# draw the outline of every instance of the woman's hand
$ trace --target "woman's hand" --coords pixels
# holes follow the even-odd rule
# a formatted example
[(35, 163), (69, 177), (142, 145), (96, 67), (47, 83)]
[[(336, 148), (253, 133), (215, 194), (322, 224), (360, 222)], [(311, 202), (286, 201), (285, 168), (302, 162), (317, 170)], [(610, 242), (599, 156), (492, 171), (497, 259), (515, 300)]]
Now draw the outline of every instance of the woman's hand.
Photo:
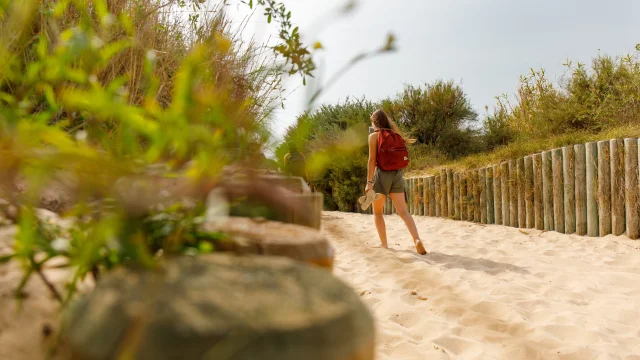
[(365, 188), (365, 193), (366, 193), (372, 188), (372, 184), (371, 183), (367, 183), (367, 184)]

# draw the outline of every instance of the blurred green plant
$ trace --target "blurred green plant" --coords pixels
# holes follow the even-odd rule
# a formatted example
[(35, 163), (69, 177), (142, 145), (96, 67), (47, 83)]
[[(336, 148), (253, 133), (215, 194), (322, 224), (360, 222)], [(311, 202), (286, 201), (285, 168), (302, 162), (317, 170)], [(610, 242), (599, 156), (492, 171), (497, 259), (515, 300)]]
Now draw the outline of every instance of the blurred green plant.
[[(231, 164), (238, 166), (264, 161), (261, 151), (269, 137), (267, 123), (273, 103), (279, 94), (282, 73), (268, 55), (253, 44), (242, 43), (231, 30), (222, 10), (218, 8), (215, 16), (206, 18), (199, 15), (201, 2), (167, 1), (136, 2), (95, 0), (68, 0), (48, 1), (0, 1), (0, 197), (9, 201), (3, 212), (20, 226), (14, 253), (1, 260), (15, 259), (22, 262), (26, 269), (18, 293), (33, 274), (40, 275), (59, 301), (67, 301), (74, 293), (77, 283), (88, 274), (98, 277), (100, 272), (121, 264), (154, 267), (160, 255), (212, 252), (224, 235), (203, 233), (197, 230), (204, 215), (206, 195), (221, 182), (222, 169)], [(75, 220), (69, 230), (48, 222), (36, 214), (42, 192), (54, 185), (62, 191), (73, 195), (73, 207), (64, 215)], [(53, 287), (41, 271), (49, 260), (59, 256), (67, 257), (75, 275), (66, 295)], [(280, 54), (296, 64), (288, 73), (310, 75), (313, 69), (305, 56), (300, 59), (296, 52), (301, 49), (299, 42), (293, 52)], [(176, 13), (188, 6), (192, 8), (185, 25)], [(278, 16), (285, 28), (290, 27), (290, 12), (283, 18), (280, 6)]]

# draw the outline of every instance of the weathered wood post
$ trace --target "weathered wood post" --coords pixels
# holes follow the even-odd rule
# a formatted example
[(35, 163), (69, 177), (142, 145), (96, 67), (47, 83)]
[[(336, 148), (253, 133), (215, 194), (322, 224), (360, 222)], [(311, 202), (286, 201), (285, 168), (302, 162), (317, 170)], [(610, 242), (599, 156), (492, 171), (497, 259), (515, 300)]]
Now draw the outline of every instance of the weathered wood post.
[(480, 191), (479, 193), (480, 199), (479, 203), (480, 207), (480, 223), (485, 224), (487, 223), (487, 212), (486, 197), (487, 199), (486, 190), (486, 168), (482, 168), (478, 170), (479, 179), (478, 177), (478, 184)]
[(562, 149), (558, 148), (552, 150), (552, 165), (553, 187), (554, 218), (554, 230), (560, 233), (565, 233), (564, 200), (563, 166)]
[(586, 152), (586, 183), (587, 205), (587, 235), (591, 237), (596, 237), (599, 235), (598, 204), (597, 196), (598, 182), (598, 158), (597, 143), (593, 142), (585, 144)]
[(453, 218), (455, 210), (454, 205), (453, 199), (454, 199), (453, 173), (451, 169), (447, 169), (446, 171), (447, 177), (447, 202), (448, 216), (449, 218)]
[(483, 186), (481, 186), (481, 180), (480, 171), (476, 169), (473, 171), (474, 179), (474, 218), (477, 223), (482, 223), (482, 212), (481, 201), (483, 189)]
[(509, 196), (510, 200), (509, 203), (510, 217), (509, 226), (514, 227), (518, 227), (518, 201), (517, 178), (517, 166), (515, 160), (509, 160)]
[(475, 222), (474, 197), (474, 185), (473, 187), (474, 182), (473, 171), (469, 170), (465, 174), (467, 186), (467, 220), (471, 222)]
[(621, 139), (612, 139), (610, 142), (611, 171), (612, 207), (612, 233), (617, 236), (622, 235), (625, 231), (625, 201), (624, 190), (625, 186), (624, 167), (624, 141)]
[(414, 215), (414, 209), (413, 198), (414, 192), (413, 194), (414, 183), (413, 178), (409, 178), (411, 179), (408, 179), (408, 183), (409, 187), (406, 189), (407, 193), (407, 202), (408, 202), (407, 206), (409, 209), (409, 214)]
[(423, 182), (424, 187), (423, 188), (424, 208), (424, 212), (425, 216), (433, 216), (430, 205), (431, 203), (430, 198), (431, 194), (430, 185), (431, 187), (430, 181), (431, 177), (427, 176), (428, 177), (424, 177)]
[(576, 219), (575, 188), (575, 161), (574, 150), (572, 146), (566, 146), (562, 148), (563, 166), (564, 201), (565, 234), (571, 234), (576, 232)]
[(436, 218), (441, 216), (442, 206), (441, 199), (442, 195), (441, 186), (441, 175), (436, 175), (434, 178), (434, 193), (435, 199), (434, 203), (435, 209), (435, 214)]
[(525, 191), (525, 203), (526, 225), (527, 228), (535, 228), (534, 200), (533, 165), (533, 161), (531, 156), (526, 156), (524, 159), (524, 169)]
[(459, 174), (457, 172), (453, 174), (453, 176), (454, 198), (455, 199), (453, 199), (455, 212), (454, 213), (454, 219), (456, 220), (460, 220), (461, 218), (461, 213), (460, 192), (460, 188), (459, 181), (460, 183)]
[(597, 143), (598, 163), (598, 167), (597, 172), (598, 176), (597, 181), (597, 190), (599, 229), (599, 236), (605, 236), (611, 234), (611, 183), (611, 170), (610, 141), (600, 141)]
[(446, 169), (442, 168), (440, 171), (441, 180), (440, 184), (441, 192), (441, 198), (440, 202), (441, 206), (441, 216), (446, 218), (448, 215), (448, 199), (447, 188), (448, 190), (447, 180)]
[(640, 236), (640, 230), (638, 201), (639, 189), (638, 179), (639, 173), (638, 165), (639, 163), (638, 158), (639, 154), (638, 147), (638, 139), (632, 138), (624, 138), (625, 166), (625, 197), (626, 219), (626, 226), (627, 236), (632, 239), (638, 239)]
[(506, 226), (510, 226), (510, 212), (509, 179), (509, 173), (508, 162), (504, 162), (500, 164), (501, 174), (501, 185), (502, 219), (502, 225)]
[(461, 212), (461, 220), (466, 221), (469, 219), (468, 216), (468, 210), (467, 187), (467, 175), (465, 171), (464, 171), (460, 173), (460, 190)]
[(543, 186), (544, 217), (544, 230), (549, 231), (554, 230), (553, 207), (553, 183), (552, 160), (551, 151), (544, 151), (542, 154), (542, 164)]
[(582, 144), (578, 144), (574, 146), (575, 164), (575, 189), (576, 211), (576, 235), (587, 235), (587, 220), (586, 173), (586, 147)]
[(520, 158), (516, 160), (517, 176), (518, 205), (518, 228), (526, 228), (526, 204), (525, 189), (524, 166), (524, 158)]
[(544, 213), (543, 190), (543, 182), (542, 159), (542, 154), (532, 154), (534, 185), (533, 184), (534, 192), (534, 208), (535, 228), (539, 230), (544, 230)]
[(502, 190), (501, 181), (502, 183), (501, 176), (501, 169), (499, 165), (493, 165), (493, 172), (494, 176), (493, 181), (493, 188), (494, 194), (493, 192), (494, 204), (494, 223), (500, 225), (503, 223), (502, 216), (502, 193), (501, 188)]
[(436, 195), (435, 182), (435, 178), (436, 177), (433, 176), (429, 177), (429, 189), (430, 193), (429, 195), (430, 207), (429, 211), (430, 211), (431, 216), (437, 216), (437, 210)]
[(487, 216), (487, 224), (495, 224), (494, 203), (494, 180), (493, 167), (489, 166), (486, 169), (486, 194)]

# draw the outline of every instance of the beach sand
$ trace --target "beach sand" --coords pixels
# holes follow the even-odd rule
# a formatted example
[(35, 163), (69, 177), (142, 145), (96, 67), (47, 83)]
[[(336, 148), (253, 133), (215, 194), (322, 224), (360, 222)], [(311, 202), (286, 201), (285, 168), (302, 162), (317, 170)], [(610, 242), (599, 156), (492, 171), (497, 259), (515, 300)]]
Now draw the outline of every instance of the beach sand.
[(593, 238), (492, 225), (483, 225), (437, 218), (413, 217), (429, 254), (424, 256), (417, 255), (403, 221), (396, 215), (385, 216), (390, 250), (381, 248), (371, 215), (331, 212), (324, 212), (323, 229), (336, 249), (335, 274), (353, 287), (372, 311), (377, 321), (378, 359), (640, 359), (640, 242), (614, 236)]

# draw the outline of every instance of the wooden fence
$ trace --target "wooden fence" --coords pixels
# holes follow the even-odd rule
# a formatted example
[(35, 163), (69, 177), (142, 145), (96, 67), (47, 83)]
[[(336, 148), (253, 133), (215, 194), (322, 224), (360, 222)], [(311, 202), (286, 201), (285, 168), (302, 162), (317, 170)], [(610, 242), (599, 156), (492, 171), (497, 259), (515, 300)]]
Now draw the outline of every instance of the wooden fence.
[[(640, 238), (640, 199), (638, 138), (625, 138), (568, 146), (474, 170), (454, 172), (449, 169), (441, 169), (438, 175), (405, 179), (409, 210), (412, 215), (441, 217), (487, 224), (497, 224), (521, 228), (532, 228), (569, 234), (574, 233), (593, 237), (625, 234), (632, 239)], [(391, 214), (396, 211), (387, 197), (384, 214)]]

